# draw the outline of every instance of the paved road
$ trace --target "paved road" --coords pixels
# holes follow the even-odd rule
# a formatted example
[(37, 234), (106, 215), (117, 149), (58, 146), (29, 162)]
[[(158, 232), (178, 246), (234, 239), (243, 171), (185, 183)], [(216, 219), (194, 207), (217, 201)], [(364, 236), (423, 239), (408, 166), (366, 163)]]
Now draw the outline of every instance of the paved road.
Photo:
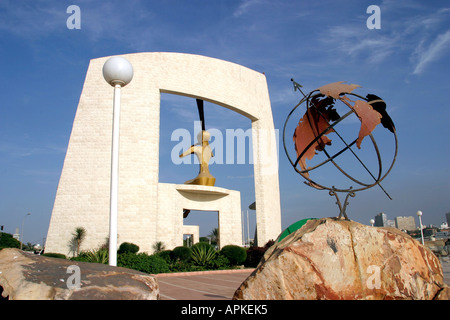
[(163, 274), (157, 274), (156, 276), (159, 284), (161, 300), (231, 300), (234, 293), (239, 286), (251, 273), (254, 269), (245, 269), (241, 270), (228, 270), (220, 271), (198, 272)]
[[(251, 273), (254, 269), (246, 269), (242, 270), (229, 270), (219, 271), (197, 272), (182, 273), (160, 274), (156, 275), (160, 288), (160, 292), (161, 300), (230, 300), (238, 287)], [(441, 261), (444, 277), (444, 282), (450, 286), (450, 262), (445, 261)]]

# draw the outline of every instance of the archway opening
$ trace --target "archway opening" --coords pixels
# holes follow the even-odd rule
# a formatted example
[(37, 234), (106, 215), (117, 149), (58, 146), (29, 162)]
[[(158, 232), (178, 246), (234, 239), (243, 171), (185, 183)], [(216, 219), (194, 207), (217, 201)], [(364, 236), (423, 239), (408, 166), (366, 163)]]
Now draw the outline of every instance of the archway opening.
[[(241, 193), (241, 208), (245, 209), (255, 201), (255, 192), (253, 158), (251, 120), (243, 115), (211, 102), (204, 101), (204, 114), (206, 125), (206, 129), (211, 135), (210, 145), (214, 155), (211, 159), (209, 166), (210, 172), (216, 179), (215, 186), (238, 191)], [(192, 145), (197, 143), (197, 134), (202, 130), (195, 98), (180, 95), (161, 92), (160, 113), (159, 182), (181, 184), (193, 178), (198, 174), (199, 166), (197, 158), (193, 155), (180, 158), (179, 155)]]
[[(219, 211), (208, 211), (192, 210), (186, 209), (190, 211), (184, 216), (186, 216), (183, 220), (183, 227), (194, 226), (198, 226), (198, 242), (207, 242), (217, 248), (221, 247), (220, 246), (219, 231)], [(194, 245), (197, 241), (194, 233), (183, 233), (183, 242), (188, 246)]]

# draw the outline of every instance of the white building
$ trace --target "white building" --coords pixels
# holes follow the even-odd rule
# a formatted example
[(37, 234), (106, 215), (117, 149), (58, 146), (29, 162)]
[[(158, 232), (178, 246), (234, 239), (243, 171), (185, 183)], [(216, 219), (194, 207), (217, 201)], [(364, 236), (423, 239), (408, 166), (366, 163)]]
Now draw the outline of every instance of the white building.
[(395, 218), (395, 222), (396, 228), (400, 229), (401, 230), (406, 230), (411, 231), (416, 229), (415, 218), (412, 216), (400, 216)]

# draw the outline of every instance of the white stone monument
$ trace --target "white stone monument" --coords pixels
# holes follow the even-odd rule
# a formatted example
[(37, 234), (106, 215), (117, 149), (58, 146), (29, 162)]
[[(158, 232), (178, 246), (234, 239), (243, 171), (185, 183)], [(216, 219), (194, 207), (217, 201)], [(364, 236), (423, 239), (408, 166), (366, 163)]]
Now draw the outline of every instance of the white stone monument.
[[(195, 228), (183, 226), (183, 209), (196, 210), (218, 211), (220, 247), (230, 244), (242, 245), (241, 205), (239, 192), (214, 186), (159, 183), (160, 93), (170, 93), (209, 101), (244, 115), (252, 120), (252, 131), (257, 231), (259, 246), (277, 237), (281, 231), (281, 222), (276, 139), (266, 79), (263, 74), (233, 63), (198, 55), (174, 53), (136, 53), (122, 56), (132, 63), (134, 71), (133, 81), (122, 90), (121, 97), (118, 204), (118, 245), (126, 241), (137, 244), (141, 251), (151, 253), (153, 244), (161, 240), (168, 250), (183, 244), (183, 233), (188, 232), (194, 234), (194, 240), (199, 236)], [(77, 110), (57, 192), (47, 237), (45, 252), (69, 253), (69, 242), (76, 227), (83, 226), (88, 233), (82, 244), (82, 250), (96, 248), (105, 243), (109, 233), (109, 211), (111, 162), (112, 120), (113, 111), (111, 86), (106, 83), (102, 75), (102, 68), (108, 57), (91, 60)]]

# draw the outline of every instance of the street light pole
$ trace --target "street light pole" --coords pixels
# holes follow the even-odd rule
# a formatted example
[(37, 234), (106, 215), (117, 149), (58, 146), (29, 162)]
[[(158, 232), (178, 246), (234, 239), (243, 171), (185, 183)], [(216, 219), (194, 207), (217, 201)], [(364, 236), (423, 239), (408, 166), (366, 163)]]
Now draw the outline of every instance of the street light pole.
[(114, 87), (113, 113), (112, 136), (111, 161), (111, 174), (110, 197), (110, 214), (109, 237), (109, 265), (113, 266), (117, 266), (117, 231), (118, 209), (118, 174), (119, 152), (119, 139), (120, 133), (119, 129), (120, 117), (120, 99), (121, 87), (125, 86), (133, 79), (133, 68), (129, 61), (121, 57), (112, 57), (106, 61), (103, 67), (103, 76), (107, 83)]
[(421, 213), (423, 212), (419, 210), (418, 212), (417, 210), (417, 214), (419, 218), (420, 227), (421, 235), (421, 239), (422, 245), (424, 245), (424, 241), (423, 230), (421, 217), (423, 213)]
[(24, 217), (22, 222), (22, 226), (21, 233), (22, 233), (21, 237), (22, 239), (20, 245), (20, 250), (22, 250), (24, 238), (24, 223), (27, 216), (31, 215), (31, 213), (27, 213)]
[(117, 83), (114, 88), (113, 118), (113, 126), (111, 156), (110, 203), (110, 223), (109, 246), (109, 265), (113, 266), (117, 266), (117, 236), (118, 204), (118, 171), (119, 149), (119, 137), (120, 131), (119, 127), (120, 117), (120, 92), (121, 86)]

